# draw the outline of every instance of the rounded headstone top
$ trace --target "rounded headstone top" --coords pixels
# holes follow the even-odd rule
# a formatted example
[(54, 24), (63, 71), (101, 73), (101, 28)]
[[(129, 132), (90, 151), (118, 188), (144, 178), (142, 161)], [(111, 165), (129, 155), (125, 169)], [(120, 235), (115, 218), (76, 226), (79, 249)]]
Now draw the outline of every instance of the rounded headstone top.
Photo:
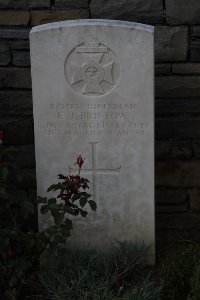
[(49, 23), (46, 24), (33, 27), (31, 31), (30, 30), (30, 35), (41, 31), (56, 29), (69, 27), (80, 26), (89, 25), (98, 26), (112, 26), (110, 27), (118, 26), (133, 29), (141, 30), (149, 32), (154, 32), (154, 26), (138, 23), (125, 21), (117, 20), (97, 19), (81, 19), (77, 20), (72, 20)]

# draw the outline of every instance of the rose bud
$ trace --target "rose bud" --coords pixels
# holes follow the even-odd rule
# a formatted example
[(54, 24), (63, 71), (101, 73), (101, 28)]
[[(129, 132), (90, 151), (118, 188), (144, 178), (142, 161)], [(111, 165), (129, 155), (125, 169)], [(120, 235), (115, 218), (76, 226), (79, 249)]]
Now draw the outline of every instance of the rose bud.
[(79, 155), (78, 154), (76, 163), (79, 167), (80, 168), (81, 168), (84, 162), (84, 161), (81, 155)]

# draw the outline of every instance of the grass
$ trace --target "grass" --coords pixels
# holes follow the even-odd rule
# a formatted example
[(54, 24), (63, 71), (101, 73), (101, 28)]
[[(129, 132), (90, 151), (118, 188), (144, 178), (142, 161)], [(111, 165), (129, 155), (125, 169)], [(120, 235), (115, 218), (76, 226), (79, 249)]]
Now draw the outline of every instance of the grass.
[(150, 280), (150, 275), (146, 280), (144, 277), (144, 265), (148, 255), (149, 248), (142, 244), (134, 244), (127, 242), (121, 243), (109, 253), (97, 253), (96, 251), (75, 249), (64, 256), (49, 264), (40, 275), (40, 281), (47, 292), (49, 299), (60, 300), (107, 300), (122, 299), (126, 300), (137, 299), (144, 300), (159, 299), (160, 289), (162, 288), (155, 288), (152, 280)]
[(100, 253), (96, 251), (87, 249), (70, 249), (62, 256), (52, 258), (43, 265), (37, 277), (38, 283), (32, 289), (32, 297), (29, 289), (26, 297), (20, 296), (20, 300), (26, 299), (27, 300), (90, 300), (185, 300), (200, 300), (200, 246), (197, 244), (187, 243), (177, 247), (172, 246), (164, 256), (155, 269), (147, 267), (145, 263), (149, 253), (149, 248), (142, 244), (133, 244), (125, 242), (120, 244), (109, 253)]

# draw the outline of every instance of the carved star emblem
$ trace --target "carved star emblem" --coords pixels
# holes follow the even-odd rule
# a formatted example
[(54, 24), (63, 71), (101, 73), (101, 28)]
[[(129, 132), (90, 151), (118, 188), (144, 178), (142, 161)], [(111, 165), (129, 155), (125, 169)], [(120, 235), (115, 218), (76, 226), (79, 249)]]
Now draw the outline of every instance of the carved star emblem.
[(104, 92), (103, 88), (101, 84), (103, 81), (109, 82), (107, 83), (113, 84), (112, 71), (113, 65), (113, 61), (111, 61), (107, 63), (101, 63), (102, 58), (104, 54), (105, 53), (80, 53), (81, 58), (79, 62), (71, 62), (72, 74), (71, 85), (75, 84), (79, 82), (83, 82), (82, 94), (89, 93), (97, 93), (104, 94)]

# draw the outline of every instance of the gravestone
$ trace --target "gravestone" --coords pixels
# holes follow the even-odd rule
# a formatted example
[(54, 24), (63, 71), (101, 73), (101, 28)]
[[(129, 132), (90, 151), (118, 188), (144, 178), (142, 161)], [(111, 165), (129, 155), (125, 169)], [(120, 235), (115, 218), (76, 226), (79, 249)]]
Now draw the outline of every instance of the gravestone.
[[(154, 250), (154, 78), (153, 27), (129, 22), (105, 20), (73, 20), (43, 25), (33, 28), (30, 34), (35, 140), (37, 179), (37, 191), (40, 196), (48, 196), (47, 189), (51, 184), (57, 182), (57, 174), (78, 174), (74, 164), (77, 155), (81, 154), (85, 159), (81, 175), (90, 179), (90, 192), (97, 204), (97, 212), (90, 212), (86, 218), (79, 218), (74, 220), (74, 227), (70, 243), (85, 243), (102, 249), (106, 249), (118, 242), (126, 240), (132, 241), (139, 240), (151, 245)], [(39, 229), (45, 228), (50, 222), (49, 217), (39, 216)]]

